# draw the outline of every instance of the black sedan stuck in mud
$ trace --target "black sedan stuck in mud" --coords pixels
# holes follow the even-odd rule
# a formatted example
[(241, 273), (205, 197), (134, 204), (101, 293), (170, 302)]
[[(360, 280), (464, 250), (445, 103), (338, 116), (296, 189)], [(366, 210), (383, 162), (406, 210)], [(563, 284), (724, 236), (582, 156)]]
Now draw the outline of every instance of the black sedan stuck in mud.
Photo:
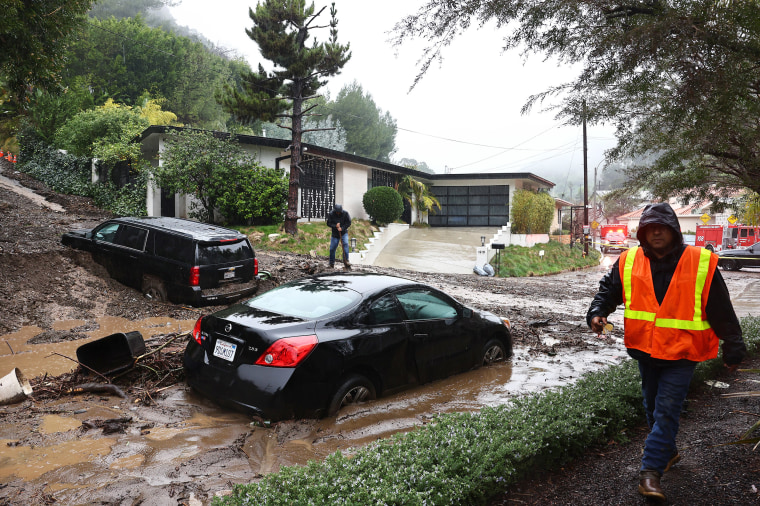
[(184, 354), (184, 366), (188, 384), (195, 390), (218, 403), (271, 421), (292, 418), (332, 416), (342, 407), (506, 359), (512, 355), (512, 340), (509, 321), (489, 313), (466, 307), (439, 290), (404, 278), (367, 273), (336, 273), (309, 277), (284, 284), (247, 301), (198, 319)]

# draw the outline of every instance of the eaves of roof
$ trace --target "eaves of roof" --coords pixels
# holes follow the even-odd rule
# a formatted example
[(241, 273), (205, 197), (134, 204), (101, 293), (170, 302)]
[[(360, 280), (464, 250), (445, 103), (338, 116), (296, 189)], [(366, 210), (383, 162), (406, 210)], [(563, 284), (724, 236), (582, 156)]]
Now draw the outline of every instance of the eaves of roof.
[[(339, 151), (307, 143), (302, 143), (308, 153), (327, 158), (355, 163), (369, 167), (411, 176), (431, 182), (472, 179), (528, 179), (545, 186), (554, 187), (554, 183), (531, 173), (524, 172), (518, 173), (481, 173), (459, 174), (433, 174), (397, 165)], [(234, 135), (241, 144), (245, 144), (279, 148), (284, 151), (292, 144), (289, 140), (266, 137), (218, 132), (214, 131), (214, 135), (220, 138), (228, 138)], [(135, 140), (141, 142), (150, 135), (184, 130), (203, 131), (203, 130), (184, 127), (164, 126), (152, 125), (143, 131)]]

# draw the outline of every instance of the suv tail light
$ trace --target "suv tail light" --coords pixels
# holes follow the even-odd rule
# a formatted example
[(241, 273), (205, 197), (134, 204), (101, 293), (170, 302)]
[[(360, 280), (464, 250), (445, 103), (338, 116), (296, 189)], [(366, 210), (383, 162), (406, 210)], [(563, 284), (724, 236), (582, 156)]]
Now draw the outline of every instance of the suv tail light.
[(190, 270), (189, 282), (190, 286), (199, 286), (200, 282), (200, 270), (199, 266), (193, 266)]
[(202, 334), (201, 329), (201, 325), (203, 317), (200, 317), (196, 322), (192, 332), (192, 336), (195, 341), (200, 345), (202, 345), (205, 338)]
[(305, 359), (318, 343), (317, 335), (308, 335), (278, 339), (259, 357), (255, 364), (260, 365), (274, 367), (295, 367)]
[(259, 268), (258, 259), (254, 259), (254, 276), (257, 276), (258, 274)]

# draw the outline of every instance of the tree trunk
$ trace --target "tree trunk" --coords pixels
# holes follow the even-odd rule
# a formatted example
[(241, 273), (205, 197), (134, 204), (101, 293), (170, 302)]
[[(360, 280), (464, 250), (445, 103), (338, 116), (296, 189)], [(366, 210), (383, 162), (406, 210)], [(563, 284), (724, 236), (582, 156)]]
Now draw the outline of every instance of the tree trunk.
[(293, 88), (294, 92), (293, 104), (292, 125), (291, 159), (289, 183), (288, 208), (285, 217), (284, 229), (286, 233), (295, 236), (298, 234), (298, 191), (300, 184), (301, 145), (302, 129), (302, 106), (303, 102), (301, 81), (295, 79)]

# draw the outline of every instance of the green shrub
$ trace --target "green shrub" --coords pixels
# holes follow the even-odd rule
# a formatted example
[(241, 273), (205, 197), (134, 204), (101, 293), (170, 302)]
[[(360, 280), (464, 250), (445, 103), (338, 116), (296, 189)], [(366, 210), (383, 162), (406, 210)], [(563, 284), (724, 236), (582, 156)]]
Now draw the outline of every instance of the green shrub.
[(134, 182), (118, 189), (112, 182), (91, 183), (91, 160), (87, 157), (68, 154), (53, 148), (41, 140), (30, 130), (24, 130), (19, 136), (21, 143), (21, 161), (17, 169), (43, 182), (56, 192), (92, 198), (95, 205), (120, 216), (146, 216), (146, 179), (141, 173), (136, 176)]
[[(232, 496), (213, 499), (216, 505), (369, 504), (430, 505), (479, 504), (539, 469), (554, 469), (583, 454), (590, 446), (614, 439), (624, 439), (624, 429), (644, 422), (639, 375), (635, 360), (627, 360), (621, 364), (585, 376), (570, 386), (518, 398), (508, 405), (484, 409), (479, 413), (444, 414), (437, 417), (432, 423), (405, 434), (399, 434), (358, 450), (351, 457), (338, 452), (327, 457), (324, 462), (311, 461), (304, 467), (286, 467), (256, 483), (235, 486)], [(760, 318), (746, 317), (741, 322), (749, 350), (756, 353), (760, 335)], [(721, 362), (714, 360), (701, 365)]]
[(376, 223), (383, 224), (392, 223), (401, 217), (403, 210), (403, 200), (401, 196), (395, 189), (385, 186), (379, 186), (371, 189), (364, 194), (363, 199), (363, 207), (368, 214)]

